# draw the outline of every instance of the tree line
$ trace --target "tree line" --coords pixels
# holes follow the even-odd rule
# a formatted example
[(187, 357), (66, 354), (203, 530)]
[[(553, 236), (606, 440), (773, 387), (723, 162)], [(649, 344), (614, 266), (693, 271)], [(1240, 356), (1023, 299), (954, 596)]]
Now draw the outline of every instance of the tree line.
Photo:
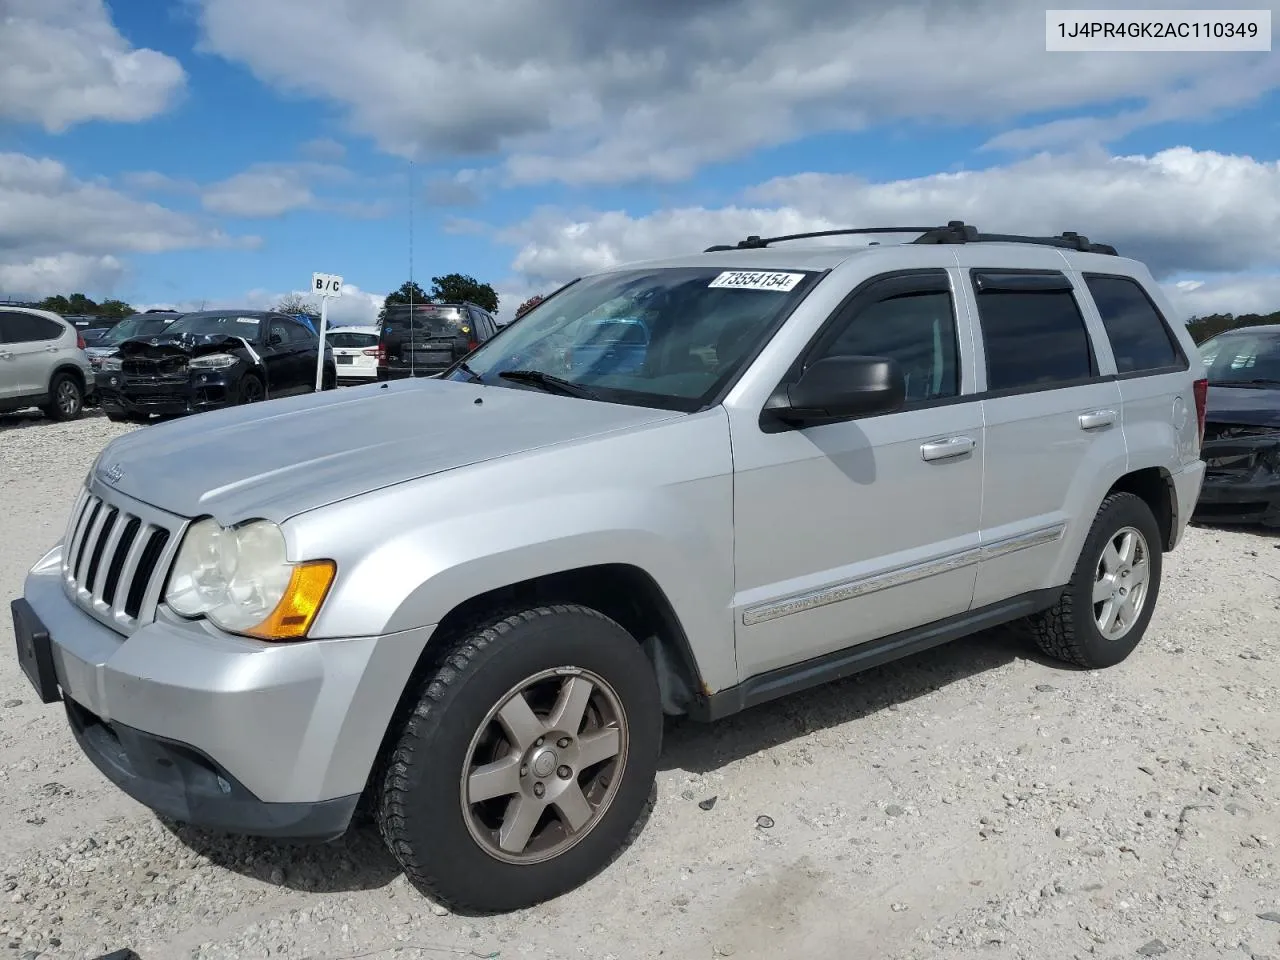
[(1194, 341), (1199, 344), (1218, 334), (1237, 327), (1259, 325), (1280, 324), (1280, 310), (1266, 314), (1246, 314), (1236, 315), (1229, 313), (1214, 314), (1194, 317), (1187, 324)]
[(126, 302), (116, 299), (106, 299), (99, 304), (82, 293), (73, 293), (68, 296), (60, 295), (50, 296), (38, 302), (25, 304), (33, 308), (45, 310), (63, 315), (81, 315), (97, 317), (105, 319), (122, 319), (139, 312)]

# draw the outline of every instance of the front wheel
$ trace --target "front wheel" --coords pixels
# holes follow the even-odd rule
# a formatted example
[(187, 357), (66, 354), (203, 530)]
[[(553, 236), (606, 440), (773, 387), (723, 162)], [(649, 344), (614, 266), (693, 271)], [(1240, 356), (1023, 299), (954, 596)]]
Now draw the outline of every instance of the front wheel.
[(1108, 668), (1125, 660), (1140, 642), (1152, 616), (1159, 591), (1162, 569), (1162, 539), (1154, 515), (1145, 501), (1130, 493), (1113, 493), (1104, 500), (1090, 529), (1071, 579), (1056, 605), (1031, 620), (1038, 644), (1045, 653), (1057, 659), (1091, 669)]
[(606, 866), (629, 842), (649, 802), (660, 752), (663, 717), (653, 668), (634, 637), (601, 613), (575, 604), (534, 608), (489, 622), (458, 641), (425, 684), (384, 765), (376, 814), (383, 837), (413, 883), (443, 903), (475, 911), (506, 911), (531, 906), (576, 888)]
[(264, 382), (256, 374), (248, 373), (242, 377), (237, 390), (237, 404), (244, 404), (260, 402), (266, 399), (266, 390)]

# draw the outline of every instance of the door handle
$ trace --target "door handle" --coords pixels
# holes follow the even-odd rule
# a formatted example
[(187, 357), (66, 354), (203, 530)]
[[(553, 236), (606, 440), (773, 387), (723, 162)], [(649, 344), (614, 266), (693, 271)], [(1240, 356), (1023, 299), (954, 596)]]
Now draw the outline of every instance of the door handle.
[(1094, 411), (1080, 415), (1078, 419), (1080, 428), (1084, 430), (1092, 430), (1114, 425), (1117, 416), (1116, 411), (1107, 409)]
[(920, 448), (922, 459), (927, 462), (942, 460), (964, 455), (973, 451), (977, 443), (970, 437), (958, 436), (922, 444)]
[(59, 352), (60, 347), (54, 346), (49, 346), (45, 348), (46, 352), (54, 353)]

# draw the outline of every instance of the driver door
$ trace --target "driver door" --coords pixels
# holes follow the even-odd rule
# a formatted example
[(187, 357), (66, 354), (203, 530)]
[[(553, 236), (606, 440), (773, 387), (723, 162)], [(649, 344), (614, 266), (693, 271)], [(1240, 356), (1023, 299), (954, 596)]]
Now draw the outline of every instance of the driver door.
[(734, 610), (739, 670), (742, 679), (960, 614), (970, 608), (977, 573), (983, 470), (983, 424), (967, 317), (956, 309), (954, 272), (939, 269), (897, 272), (864, 283), (832, 316), (794, 368), (794, 374), (823, 357), (853, 355), (890, 357), (899, 362), (906, 381), (906, 404), (896, 412), (801, 429), (766, 432), (756, 415), (735, 412), (731, 424), (735, 471), (734, 499), (736, 576)]

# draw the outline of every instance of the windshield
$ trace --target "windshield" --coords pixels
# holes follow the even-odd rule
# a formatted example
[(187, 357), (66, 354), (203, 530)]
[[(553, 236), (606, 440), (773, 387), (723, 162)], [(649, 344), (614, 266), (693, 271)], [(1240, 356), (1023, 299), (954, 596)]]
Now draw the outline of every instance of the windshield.
[(455, 368), (445, 379), (464, 381), (479, 378), (483, 383), (522, 389), (533, 389), (525, 377), (518, 383), (498, 376), (505, 371), (536, 371), (586, 388), (600, 400), (689, 411), (699, 409), (732, 380), (747, 358), (770, 335), (778, 323), (813, 285), (813, 272), (729, 271), (699, 267), (640, 270), (612, 273), (579, 281), (536, 307), (467, 357), (467, 369)]
[(1228, 385), (1244, 385), (1256, 380), (1280, 383), (1280, 330), (1274, 332), (1228, 333), (1212, 338), (1200, 346), (1199, 351), (1207, 371), (1207, 376), (1211, 384)]
[(257, 339), (259, 329), (263, 321), (262, 317), (244, 313), (228, 312), (224, 313), (209, 313), (189, 314), (174, 323), (166, 330), (167, 334), (185, 334), (214, 337), (219, 336), (239, 337), (251, 340)]
[(175, 320), (175, 315), (160, 316), (139, 314), (125, 319), (105, 332), (97, 341), (98, 345), (117, 345), (127, 339), (142, 336), (152, 336), (161, 332)]

